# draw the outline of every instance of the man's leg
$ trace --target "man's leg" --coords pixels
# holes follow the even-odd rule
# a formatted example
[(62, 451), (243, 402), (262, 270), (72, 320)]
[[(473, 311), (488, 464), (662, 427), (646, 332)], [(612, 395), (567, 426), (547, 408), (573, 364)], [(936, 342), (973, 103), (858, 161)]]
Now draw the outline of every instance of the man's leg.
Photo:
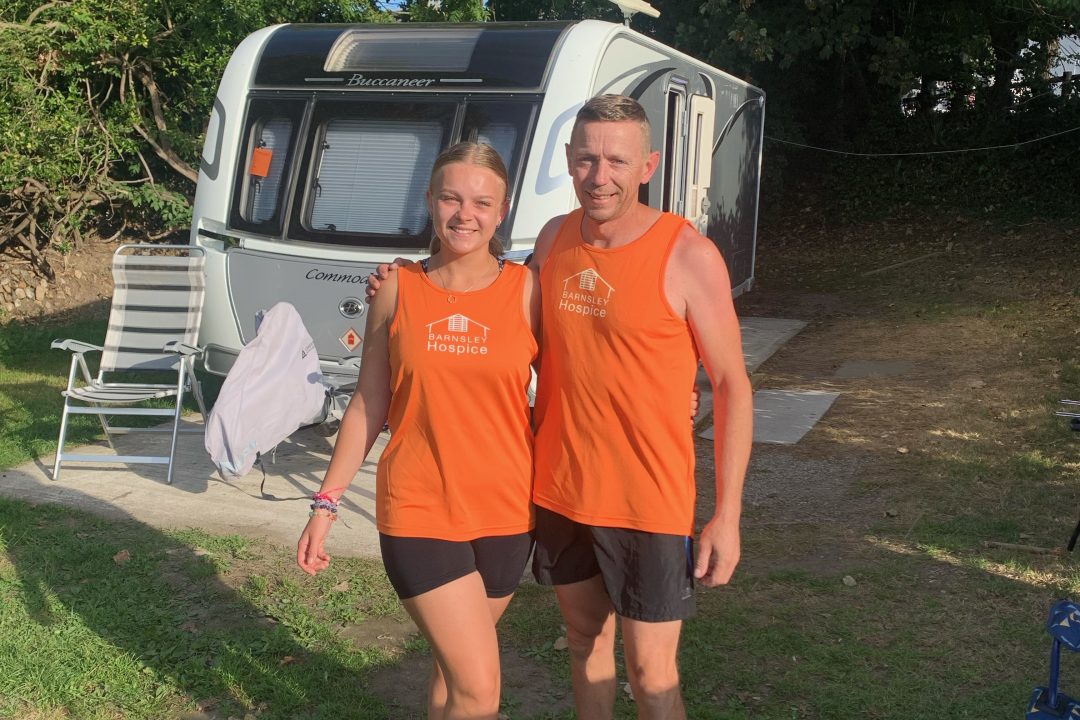
[(640, 720), (686, 720), (686, 714), (681, 693), (677, 663), (677, 652), (682, 620), (650, 623), (621, 617), (621, 623), (628, 678), (632, 688)]
[(576, 712), (579, 720), (612, 720), (616, 686), (614, 649), (615, 637), (615, 614), (601, 578), (597, 575), (581, 582), (554, 586), (567, 630), (567, 639), (571, 660), (572, 682)]

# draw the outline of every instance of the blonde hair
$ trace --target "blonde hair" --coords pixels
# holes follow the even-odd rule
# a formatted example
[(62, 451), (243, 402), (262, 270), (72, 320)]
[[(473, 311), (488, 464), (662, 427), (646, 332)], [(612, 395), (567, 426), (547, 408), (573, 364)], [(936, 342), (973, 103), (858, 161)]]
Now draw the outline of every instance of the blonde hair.
[(645, 110), (638, 101), (626, 95), (605, 94), (596, 96), (587, 101), (577, 113), (572, 131), (572, 136), (583, 123), (596, 121), (607, 122), (632, 121), (638, 123), (641, 127), (647, 151), (651, 144), (651, 125)]
[[(488, 144), (473, 142), (460, 142), (443, 151), (436, 160), (433, 166), (429, 182), (429, 191), (434, 191), (435, 178), (444, 166), (455, 163), (464, 163), (478, 166), (494, 172), (502, 182), (504, 187), (504, 202), (509, 190), (508, 174), (504, 162), (496, 150)], [(489, 252), (497, 258), (505, 253), (505, 244), (496, 234), (489, 241)], [(434, 230), (428, 252), (432, 255), (438, 252), (441, 246), (441, 242)]]

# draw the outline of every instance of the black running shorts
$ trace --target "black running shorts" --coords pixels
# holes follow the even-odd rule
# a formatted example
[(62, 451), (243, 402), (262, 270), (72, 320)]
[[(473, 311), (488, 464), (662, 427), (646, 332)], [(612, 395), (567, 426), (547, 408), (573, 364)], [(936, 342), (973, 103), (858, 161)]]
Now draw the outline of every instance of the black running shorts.
[(539, 583), (547, 585), (561, 585), (579, 582), (600, 575), (616, 612), (621, 616), (636, 620), (658, 622), (687, 619), (695, 613), (692, 539), (685, 536), (644, 532), (636, 530), (585, 525), (543, 508), (537, 506), (533, 563), (533, 573)]
[(386, 572), (400, 599), (410, 599), (476, 571), (481, 575), (488, 598), (502, 598), (514, 593), (520, 581), (532, 547), (532, 532), (506, 536), (492, 536), (461, 542), (429, 538), (391, 536), (380, 533), (380, 548)]

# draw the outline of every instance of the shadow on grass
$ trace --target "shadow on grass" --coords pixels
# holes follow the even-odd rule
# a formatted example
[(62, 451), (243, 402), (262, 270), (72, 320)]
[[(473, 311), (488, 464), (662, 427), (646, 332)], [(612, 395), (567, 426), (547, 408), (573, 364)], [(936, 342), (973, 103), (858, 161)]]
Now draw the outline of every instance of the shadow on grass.
[(389, 661), (389, 656), (377, 649), (354, 650), (336, 638), (327, 624), (306, 612), (294, 592), (288, 592), (290, 574), (300, 579), (299, 569), (271, 568), (267, 575), (285, 577), (276, 583), (260, 576), (237, 581), (238, 589), (222, 581), (232, 559), (244, 556), (246, 540), (161, 532), (132, 520), (113, 522), (55, 506), (31, 506), (0, 499), (0, 536), (5, 554), (0, 556), (0, 657), (0, 715), (66, 712), (65, 717), (198, 718), (257, 717), (262, 718), (387, 718), (385, 707), (362, 688), (367, 671)]

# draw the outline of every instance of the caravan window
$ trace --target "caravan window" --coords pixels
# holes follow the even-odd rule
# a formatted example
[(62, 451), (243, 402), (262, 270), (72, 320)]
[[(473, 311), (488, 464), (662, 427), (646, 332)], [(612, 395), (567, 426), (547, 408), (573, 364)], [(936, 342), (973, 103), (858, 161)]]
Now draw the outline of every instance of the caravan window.
[(243, 214), (246, 219), (254, 223), (262, 223), (273, 218), (279, 206), (283, 172), (290, 142), (294, 128), (290, 117), (274, 116), (261, 121), (252, 129), (256, 132), (252, 142), (252, 156), (248, 171), (250, 186)]
[(513, 184), (535, 107), (535, 101), (470, 99), (443, 97), (429, 101), (372, 99), (340, 99), (317, 101), (307, 135), (302, 175), (289, 225), (289, 236), (299, 240), (355, 245), (406, 248), (426, 248), (430, 238), (430, 220), (425, 200), (430, 173), (438, 154), (460, 139), (487, 142), (501, 152)]
[(422, 200), (430, 171), (441, 148), (445, 128), (436, 120), (387, 121), (375, 119), (335, 118), (327, 122), (323, 130), (309, 222), (310, 228), (338, 232), (416, 235), (426, 223), (426, 211)]
[(467, 106), (465, 120), (461, 140), (486, 143), (494, 147), (499, 153), (512, 177), (530, 119), (533, 107), (532, 103), (488, 102), (472, 102)]
[(448, 143), (456, 110), (456, 102), (388, 102), (380, 100), (352, 102), (334, 101), (320, 103), (316, 108), (308, 153), (306, 186), (299, 213), (295, 213), (290, 234), (306, 239), (340, 243), (405, 247), (426, 245), (423, 235), (429, 220), (424, 198), (430, 172), (439, 153)]
[(241, 168), (237, 178), (237, 190), (233, 208), (234, 219), (238, 214), (240, 227), (270, 234), (280, 234), (287, 187), (288, 171), (296, 141), (296, 131), (302, 116), (304, 105), (303, 100), (286, 100), (274, 102), (254, 100), (250, 103), (245, 131)]
[[(524, 152), (537, 103), (529, 100), (472, 101), (466, 106), (465, 119), (460, 139), (489, 144), (497, 150), (505, 163), (510, 183), (508, 194), (510, 198), (515, 197), (515, 189), (520, 178)], [(510, 214), (505, 220), (505, 227), (512, 227), (517, 205), (511, 203)]]

